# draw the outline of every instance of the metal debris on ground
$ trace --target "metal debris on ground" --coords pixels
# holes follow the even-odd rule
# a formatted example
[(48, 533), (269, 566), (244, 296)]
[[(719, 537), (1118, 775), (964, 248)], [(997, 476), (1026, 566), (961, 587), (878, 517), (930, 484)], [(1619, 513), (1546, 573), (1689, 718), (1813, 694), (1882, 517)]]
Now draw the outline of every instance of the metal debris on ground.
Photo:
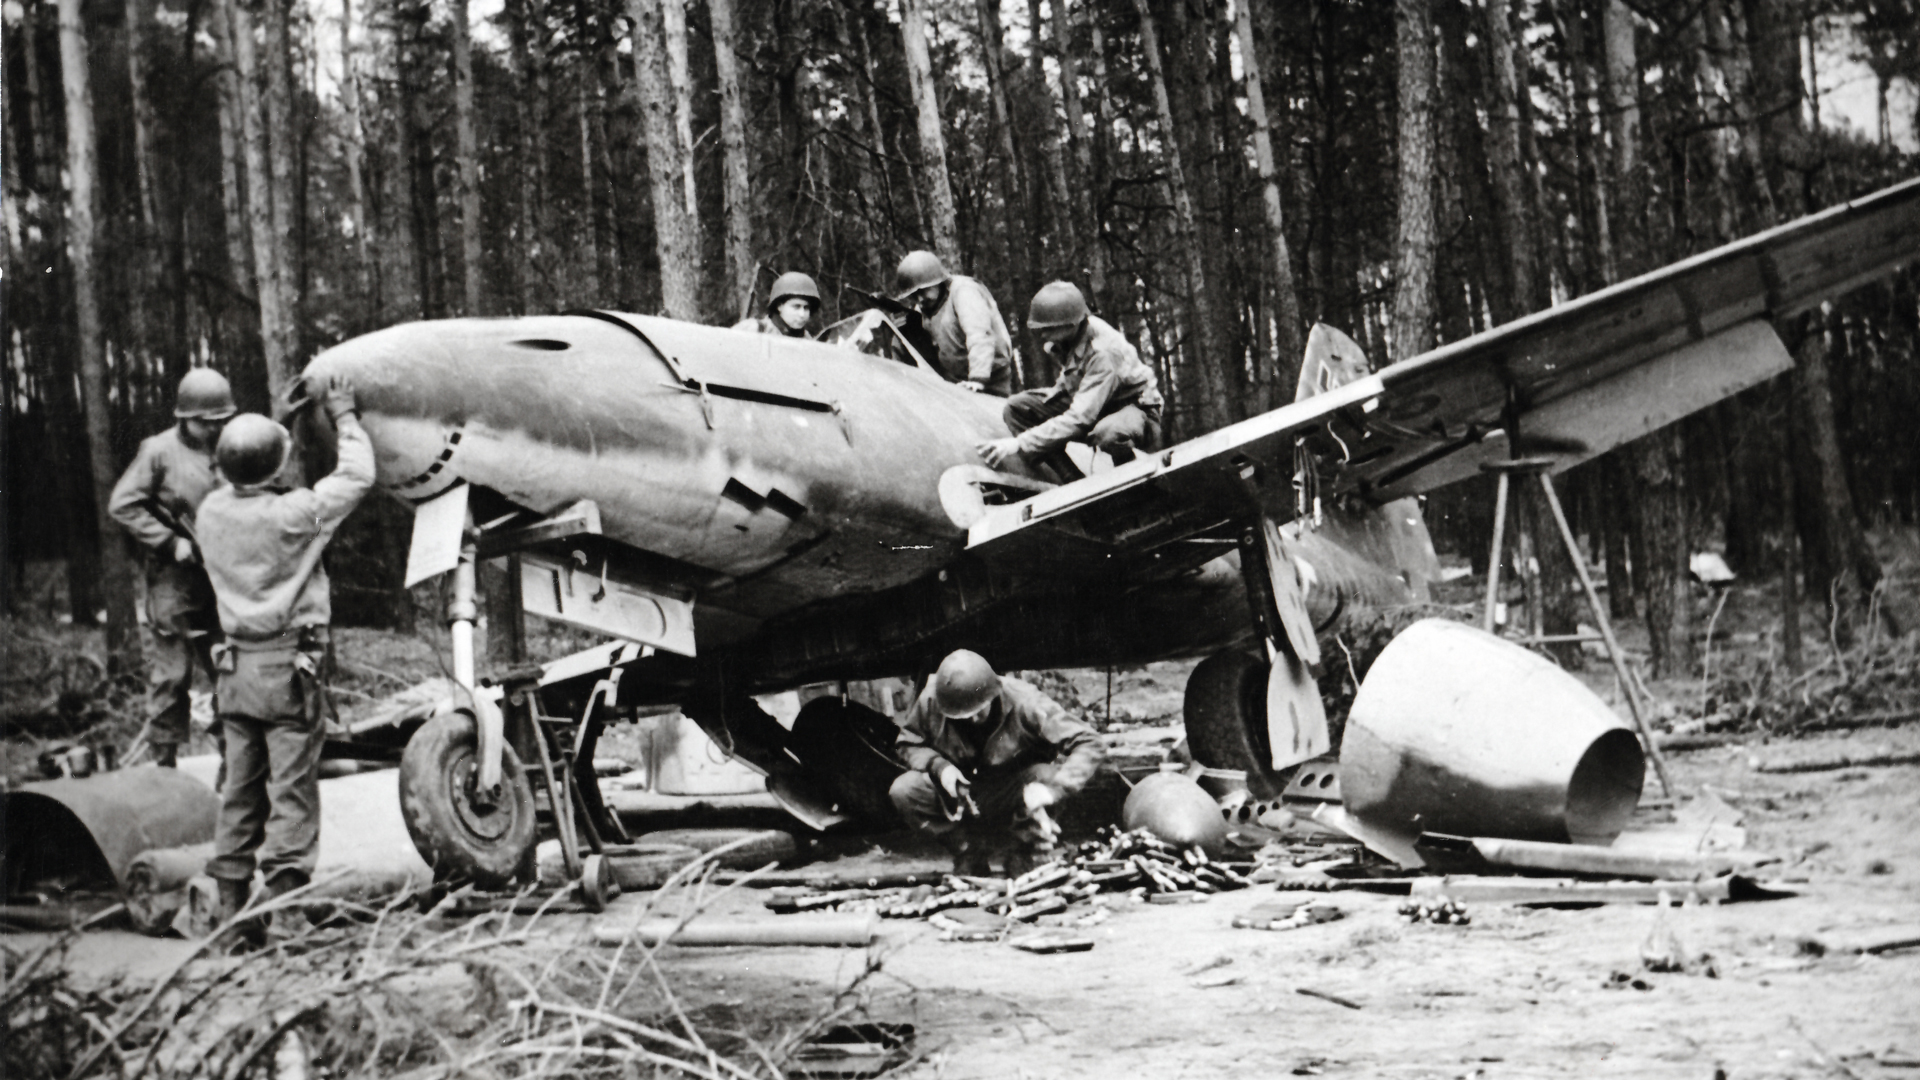
[(1471, 925), (1472, 917), (1465, 905), (1453, 900), (1435, 901), (1411, 901), (1400, 906), (1397, 911), (1402, 920), (1411, 923), (1426, 923), (1440, 925)]
[(1047, 954), (1090, 951), (1095, 943), (1091, 938), (1056, 930), (1043, 930), (1010, 939), (1009, 944), (1024, 951), (1039, 954)]
[(905, 1060), (915, 1038), (915, 1026), (903, 1023), (859, 1023), (834, 1025), (803, 1043), (793, 1056), (791, 1075), (810, 1078), (863, 1078), (877, 1076), (897, 1066)]
[(1234, 918), (1232, 925), (1237, 928), (1277, 931), (1286, 930), (1340, 920), (1346, 914), (1338, 907), (1323, 901), (1299, 899), (1280, 899), (1261, 903), (1243, 914)]
[[(781, 914), (818, 911), (870, 911), (886, 918), (933, 918), (952, 912), (982, 912), (1024, 924), (1044, 919), (1051, 924), (1087, 928), (1107, 919), (1106, 897), (1125, 893), (1143, 901), (1164, 897), (1198, 900), (1215, 893), (1246, 888), (1251, 864), (1226, 863), (1211, 858), (1198, 846), (1180, 850), (1143, 830), (1124, 832), (1110, 827), (1068, 856), (1011, 879), (945, 875), (937, 882), (907, 886), (851, 888), (785, 887), (772, 889), (766, 907)], [(984, 936), (977, 925), (960, 925), (950, 917), (941, 924), (950, 940), (976, 940)]]

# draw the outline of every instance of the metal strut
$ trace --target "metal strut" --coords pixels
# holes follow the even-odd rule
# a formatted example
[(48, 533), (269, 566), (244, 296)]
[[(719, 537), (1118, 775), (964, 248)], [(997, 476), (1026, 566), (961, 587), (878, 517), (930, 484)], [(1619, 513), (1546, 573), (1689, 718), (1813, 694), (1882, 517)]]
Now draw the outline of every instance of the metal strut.
[[(1597, 592), (1580, 549), (1561, 506), (1549, 473), (1556, 460), (1546, 457), (1530, 457), (1481, 464), (1481, 470), (1497, 474), (1494, 532), (1489, 557), (1483, 628), (1489, 633), (1494, 632), (1502, 553), (1511, 477), (1516, 474), (1537, 476), (1564, 545), (1581, 584), (1591, 612), (1627, 702), (1633, 723), (1655, 768), (1663, 793), (1671, 799), (1673, 792), (1664, 758), (1646, 721), (1637, 691), (1637, 682), (1626, 666), (1625, 658)], [(1584, 635), (1554, 636), (1553, 641), (1575, 641), (1592, 640)], [(1525, 639), (1528, 643), (1540, 643), (1550, 639), (1538, 636)], [(1534, 590), (1536, 604), (1540, 593)]]

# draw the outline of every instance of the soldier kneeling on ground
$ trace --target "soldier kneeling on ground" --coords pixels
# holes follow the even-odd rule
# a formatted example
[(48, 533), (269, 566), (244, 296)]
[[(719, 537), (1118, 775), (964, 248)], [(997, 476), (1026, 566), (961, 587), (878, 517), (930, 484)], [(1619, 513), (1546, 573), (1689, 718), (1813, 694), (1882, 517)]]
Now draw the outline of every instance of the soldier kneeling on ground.
[(980, 877), (990, 873), (990, 850), (1004, 847), (1005, 872), (1013, 877), (1049, 855), (1059, 830), (1045, 809), (1082, 789), (1105, 759), (1105, 746), (1091, 727), (1071, 717), (1062, 706), (1024, 680), (999, 676), (980, 654), (960, 649), (947, 656), (909, 712), (896, 746), (909, 769), (892, 783), (889, 796), (904, 820), (915, 829), (941, 837), (954, 856), (955, 873)]

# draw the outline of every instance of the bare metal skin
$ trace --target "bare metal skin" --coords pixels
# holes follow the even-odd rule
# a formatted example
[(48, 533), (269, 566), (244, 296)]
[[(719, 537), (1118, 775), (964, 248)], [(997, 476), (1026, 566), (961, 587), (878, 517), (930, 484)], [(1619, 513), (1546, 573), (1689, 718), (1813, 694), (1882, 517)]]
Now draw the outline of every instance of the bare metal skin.
[[(813, 679), (913, 673), (955, 646), (982, 646), (1003, 666), (1088, 666), (1202, 653), (1250, 635), (1248, 608), (1234, 555), (1162, 576), (1008, 578), (969, 564), (964, 526), (941, 500), (941, 477), (957, 467), (979, 470), (978, 443), (1007, 436), (998, 400), (968, 392), (926, 371), (843, 347), (638, 316), (613, 321), (573, 315), (405, 324), (349, 341), (318, 356), (306, 372), (311, 379), (347, 374), (357, 386), (363, 423), (375, 443), (379, 484), (404, 499), (422, 501), (462, 478), (541, 514), (593, 498), (608, 537), (688, 567), (703, 579), (694, 610), (702, 658), (726, 650), (745, 663), (739, 675), (758, 690)], [(1411, 600), (1378, 520), (1303, 538), (1300, 557), (1316, 565), (1309, 606), (1322, 619), (1350, 600), (1391, 603)], [(1415, 511), (1413, 534), (1423, 548), (1426, 532)]]

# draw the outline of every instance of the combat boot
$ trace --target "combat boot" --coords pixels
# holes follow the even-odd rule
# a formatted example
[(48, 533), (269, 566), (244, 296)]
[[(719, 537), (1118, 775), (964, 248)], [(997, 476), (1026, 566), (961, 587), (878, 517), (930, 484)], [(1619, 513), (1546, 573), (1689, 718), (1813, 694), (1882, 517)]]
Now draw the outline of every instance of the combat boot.
[[(285, 907), (262, 917), (265, 923), (264, 936), (266, 943), (275, 945), (282, 944), (296, 937), (309, 925), (301, 905)], [(277, 898), (304, 887), (310, 882), (309, 875), (297, 870), (282, 870), (266, 881), (261, 894), (262, 904), (270, 903)]]
[(217, 925), (232, 925), (222, 944), (228, 949), (238, 952), (251, 951), (263, 945), (265, 940), (265, 925), (258, 917), (235, 920), (247, 906), (251, 895), (251, 880), (216, 879), (219, 904)]
[(177, 768), (178, 745), (174, 743), (155, 743), (150, 746), (154, 765), (164, 768)]
[(1004, 855), (1005, 875), (1010, 878), (1017, 878), (1053, 860), (1054, 845), (1017, 842)]
[(953, 858), (953, 874), (965, 877), (993, 877), (988, 852), (973, 838), (954, 831), (943, 837), (943, 842)]

